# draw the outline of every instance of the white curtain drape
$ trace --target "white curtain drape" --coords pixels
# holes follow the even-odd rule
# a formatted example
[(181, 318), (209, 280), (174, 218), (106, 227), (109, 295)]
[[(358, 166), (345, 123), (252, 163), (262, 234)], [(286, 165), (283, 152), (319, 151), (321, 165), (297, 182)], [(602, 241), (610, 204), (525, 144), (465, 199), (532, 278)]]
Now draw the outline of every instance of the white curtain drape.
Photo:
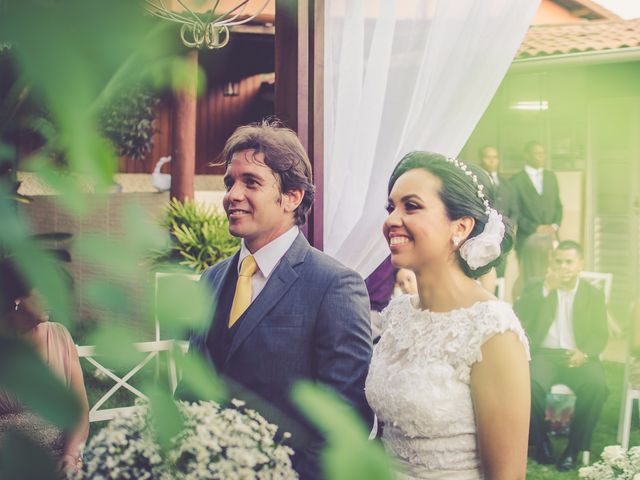
[(366, 278), (389, 253), (380, 230), (386, 214), (387, 181), (394, 167), (403, 155), (413, 150), (428, 150), (455, 157), (464, 145), (491, 99), (510, 64), (537, 8), (539, 0), (326, 0), (325, 43), (324, 250)]

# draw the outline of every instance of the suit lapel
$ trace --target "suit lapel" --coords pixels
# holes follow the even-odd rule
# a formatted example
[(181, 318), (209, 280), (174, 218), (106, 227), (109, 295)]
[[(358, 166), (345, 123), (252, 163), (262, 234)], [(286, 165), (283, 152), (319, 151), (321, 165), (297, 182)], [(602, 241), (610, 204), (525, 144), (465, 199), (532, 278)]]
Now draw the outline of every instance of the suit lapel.
[(574, 337), (580, 331), (581, 319), (588, 318), (584, 313), (587, 307), (588, 297), (585, 284), (582, 280), (578, 280), (578, 287), (575, 295), (573, 304), (572, 309), (572, 324), (574, 333)]
[(544, 328), (541, 328), (541, 332), (543, 333), (540, 343), (542, 343), (548, 333), (551, 326), (555, 320), (558, 302), (558, 291), (554, 289), (550, 292), (546, 299), (544, 303), (544, 313), (541, 320), (541, 324), (544, 324)]
[(218, 315), (217, 306), (223, 289), (226, 284), (231, 281), (235, 284), (237, 277), (237, 268), (239, 255), (239, 251), (237, 251), (230, 260), (219, 275), (221, 281), (214, 281), (210, 284), (213, 293), (212, 298), (215, 303), (214, 308), (215, 315)]
[(293, 267), (302, 262), (310, 246), (302, 234), (299, 234), (295, 241), (282, 258), (263, 289), (245, 312), (234, 336), (225, 361), (225, 365), (240, 346), (291, 287), (298, 277)]
[[(527, 195), (533, 202), (538, 202), (541, 196), (538, 192), (527, 171), (524, 169), (524, 182)], [(544, 172), (543, 175), (543, 192), (544, 190), (544, 183), (545, 185), (544, 176)]]

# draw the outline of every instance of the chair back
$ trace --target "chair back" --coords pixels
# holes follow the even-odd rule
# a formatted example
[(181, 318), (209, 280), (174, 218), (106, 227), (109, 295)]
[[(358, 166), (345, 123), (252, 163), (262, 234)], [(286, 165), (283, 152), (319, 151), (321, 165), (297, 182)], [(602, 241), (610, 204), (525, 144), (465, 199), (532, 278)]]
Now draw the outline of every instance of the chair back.
[(587, 281), (594, 286), (601, 289), (604, 293), (605, 299), (606, 304), (608, 305), (610, 299), (612, 286), (613, 276), (611, 273), (605, 273), (588, 271), (584, 271), (580, 273), (580, 278)]

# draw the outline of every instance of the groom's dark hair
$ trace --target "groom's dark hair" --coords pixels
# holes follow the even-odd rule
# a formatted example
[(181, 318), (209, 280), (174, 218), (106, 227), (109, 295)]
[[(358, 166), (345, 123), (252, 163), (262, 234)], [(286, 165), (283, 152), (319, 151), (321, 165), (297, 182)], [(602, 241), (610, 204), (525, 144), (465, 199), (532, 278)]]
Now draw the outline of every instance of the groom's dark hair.
[(296, 225), (301, 225), (305, 223), (307, 214), (313, 203), (315, 188), (312, 182), (312, 167), (308, 156), (295, 132), (283, 126), (278, 120), (270, 119), (237, 128), (227, 141), (221, 155), (223, 161), (219, 164), (228, 167), (235, 152), (251, 149), (264, 154), (266, 164), (278, 179), (281, 193), (285, 193), (295, 189), (301, 189), (304, 193), (303, 199), (293, 214)]

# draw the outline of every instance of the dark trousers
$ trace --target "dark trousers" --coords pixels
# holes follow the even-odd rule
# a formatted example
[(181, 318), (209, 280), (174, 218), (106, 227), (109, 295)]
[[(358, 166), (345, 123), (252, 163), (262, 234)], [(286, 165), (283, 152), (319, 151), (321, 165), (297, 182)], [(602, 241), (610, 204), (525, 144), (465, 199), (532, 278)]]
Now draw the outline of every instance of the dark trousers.
[(532, 398), (530, 432), (530, 444), (539, 444), (546, 435), (545, 413), (546, 407), (546, 397), (551, 387), (556, 384), (565, 384), (576, 394), (576, 400), (574, 412), (571, 422), (569, 440), (567, 448), (575, 452), (590, 449), (592, 434), (602, 409), (605, 400), (608, 394), (603, 367), (598, 359), (590, 359), (579, 367), (575, 368), (568, 367), (568, 357), (566, 350), (554, 349), (540, 349), (533, 353), (530, 365)]

